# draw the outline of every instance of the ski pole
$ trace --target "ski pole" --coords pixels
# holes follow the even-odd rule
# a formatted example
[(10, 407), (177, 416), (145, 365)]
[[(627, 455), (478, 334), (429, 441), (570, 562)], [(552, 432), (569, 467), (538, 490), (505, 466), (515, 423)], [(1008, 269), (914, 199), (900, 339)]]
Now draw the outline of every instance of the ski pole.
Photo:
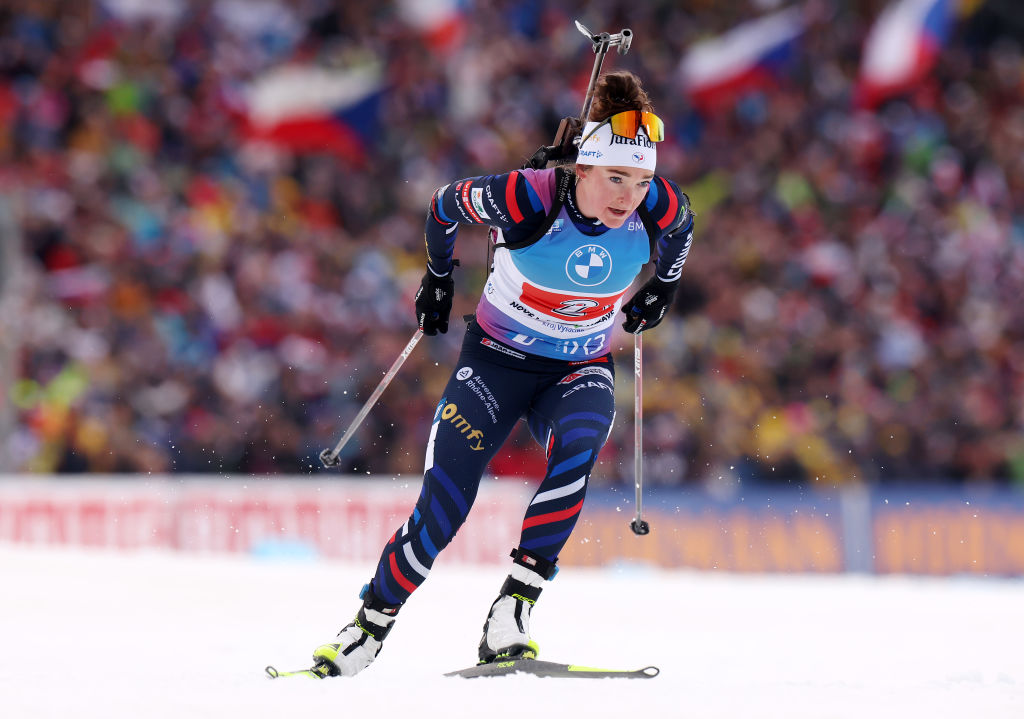
[[(632, 531), (638, 535), (647, 535), (650, 530), (649, 524), (642, 518), (642, 345), (641, 334), (637, 333), (634, 337), (634, 474), (636, 514), (630, 524)], [(613, 35), (606, 32), (594, 34), (577, 20), (575, 22), (577, 29), (591, 40), (595, 56), (595, 60), (580, 116), (576, 123), (571, 141), (574, 145), (579, 139), (579, 133), (587, 122), (594, 94), (605, 56), (611, 47), (618, 47), (619, 54), (625, 55), (631, 46), (632, 30), (625, 28)], [(556, 135), (555, 147), (564, 147), (565, 136), (570, 129), (568, 120), (563, 120)]]
[(333, 450), (325, 449), (320, 453), (319, 457), (324, 467), (329, 468), (340, 466), (341, 462), (339, 458), (341, 451), (366, 417), (373, 406), (388, 386), (423, 335), (422, 329), (418, 328), (401, 353), (368, 399), (336, 445)]
[(638, 535), (647, 535), (650, 531), (649, 523), (642, 519), (642, 427), (643, 416), (642, 403), (642, 335), (638, 332), (634, 337), (634, 473), (636, 514), (630, 524), (632, 531)]
[[(642, 517), (642, 343), (641, 334), (637, 333), (634, 337), (634, 475), (636, 514), (630, 524), (632, 531), (638, 535), (647, 535), (650, 531), (649, 525)], [(633, 34), (628, 27), (613, 35), (606, 32), (594, 34), (577, 20), (575, 23), (578, 30), (592, 41), (595, 61), (581, 112), (572, 133), (576, 135), (569, 141), (574, 144), (579, 141), (580, 133), (588, 118), (596, 86), (606, 54), (611, 47), (618, 47), (619, 54), (625, 55), (630, 48)], [(563, 119), (556, 134), (555, 145), (550, 150), (564, 146), (566, 135), (570, 130), (571, 118)]]

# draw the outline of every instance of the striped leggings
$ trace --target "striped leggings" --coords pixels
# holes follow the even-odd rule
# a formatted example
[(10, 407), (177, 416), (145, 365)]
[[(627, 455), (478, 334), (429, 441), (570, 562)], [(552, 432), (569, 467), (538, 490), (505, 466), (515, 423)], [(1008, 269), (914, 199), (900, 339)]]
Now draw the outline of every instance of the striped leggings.
[(375, 595), (390, 605), (401, 605), (426, 578), (437, 555), (453, 538), (472, 508), (483, 472), (521, 417), (525, 417), (534, 437), (546, 449), (547, 471), (526, 511), (521, 531), (520, 547), (551, 561), (555, 561), (573, 530), (581, 511), (591, 470), (608, 435), (614, 415), (614, 368), (610, 354), (578, 364), (525, 355), (517, 349), (496, 343), (472, 324), (466, 335), (460, 357), (435, 412), (426, 449), (424, 483), (412, 514), (385, 545), (372, 584)]

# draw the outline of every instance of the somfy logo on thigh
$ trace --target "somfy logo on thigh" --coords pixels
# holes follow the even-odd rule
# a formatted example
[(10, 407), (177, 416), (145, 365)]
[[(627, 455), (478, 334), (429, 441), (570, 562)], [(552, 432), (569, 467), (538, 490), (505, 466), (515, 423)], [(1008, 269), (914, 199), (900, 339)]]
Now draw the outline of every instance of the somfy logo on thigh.
[(472, 376), (473, 372), (472, 368), (468, 367), (460, 368), (456, 374), (457, 380), (465, 380)]
[(570, 280), (581, 286), (595, 286), (600, 284), (609, 277), (612, 267), (612, 261), (609, 252), (600, 245), (589, 244), (578, 248), (569, 255), (566, 265), (566, 273)]

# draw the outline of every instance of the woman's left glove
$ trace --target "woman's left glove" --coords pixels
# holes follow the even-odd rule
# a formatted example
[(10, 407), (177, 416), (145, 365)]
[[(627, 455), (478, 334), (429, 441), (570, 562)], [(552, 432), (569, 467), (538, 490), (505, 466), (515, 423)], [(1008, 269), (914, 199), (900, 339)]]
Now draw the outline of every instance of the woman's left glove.
[(418, 324), (425, 335), (435, 336), (439, 331), (443, 334), (447, 333), (449, 324), (449, 316), (453, 305), (454, 283), (451, 273), (439, 278), (428, 269), (422, 278), (420, 287), (415, 296), (415, 306)]
[(664, 282), (655, 276), (648, 280), (633, 297), (623, 304), (622, 309), (627, 318), (622, 325), (624, 330), (634, 335), (657, 326), (662, 320), (672, 303), (678, 284), (678, 280), (674, 282)]

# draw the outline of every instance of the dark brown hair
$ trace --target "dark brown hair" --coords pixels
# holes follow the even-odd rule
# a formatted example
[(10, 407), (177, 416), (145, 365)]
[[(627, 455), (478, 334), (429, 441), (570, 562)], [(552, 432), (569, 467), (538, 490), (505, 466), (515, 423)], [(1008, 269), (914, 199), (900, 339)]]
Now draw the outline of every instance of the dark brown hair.
[(600, 122), (617, 113), (628, 110), (636, 110), (653, 111), (653, 106), (639, 78), (630, 71), (617, 71), (602, 75), (597, 81), (588, 120)]

